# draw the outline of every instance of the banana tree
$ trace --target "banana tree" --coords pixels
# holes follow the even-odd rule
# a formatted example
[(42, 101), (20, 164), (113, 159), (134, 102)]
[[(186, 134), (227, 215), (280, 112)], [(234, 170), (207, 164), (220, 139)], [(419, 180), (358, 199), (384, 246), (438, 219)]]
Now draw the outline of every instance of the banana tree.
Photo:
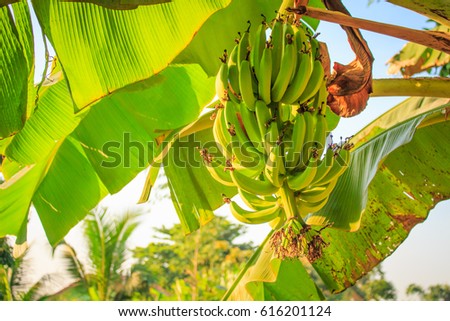
[[(29, 3), (25, 1), (0, 1), (3, 46), (1, 52), (2, 76), (0, 141), (1, 171), (5, 181), (0, 186), (0, 235), (17, 235), (19, 243), (25, 241), (29, 206), (35, 207), (50, 243), (55, 246), (69, 230), (107, 195), (117, 193), (142, 170), (150, 168), (141, 201), (147, 200), (159, 169), (163, 167), (167, 177), (172, 199), (185, 233), (194, 231), (214, 218), (214, 211), (237, 194), (236, 177), (228, 184), (214, 178), (205, 162), (204, 146), (219, 148), (215, 125), (219, 118), (209, 102), (219, 98), (218, 105), (233, 99), (233, 89), (225, 94), (215, 76), (233, 56), (232, 50), (248, 28), (249, 45), (257, 43), (255, 32), (262, 20), (267, 24), (285, 19), (305, 27), (305, 40), (295, 44), (329, 79), (317, 86), (318, 98), (303, 97), (305, 103), (289, 110), (288, 116), (299, 109), (303, 115), (317, 101), (314, 109), (326, 118), (326, 127), (332, 131), (341, 116), (354, 116), (363, 109), (369, 96), (414, 95), (376, 120), (333, 152), (349, 149), (349, 166), (333, 183), (332, 192), (320, 207), (307, 210), (299, 222), (300, 226), (320, 235), (320, 251), (293, 259), (286, 259), (274, 252), (274, 236), (282, 223), (304, 206), (296, 193), (273, 194), (282, 215), (271, 221), (273, 229), (255, 253), (226, 295), (224, 299), (287, 300), (313, 300), (324, 298), (304, 267), (311, 264), (332, 292), (343, 291), (394, 251), (406, 238), (415, 225), (425, 220), (430, 210), (439, 202), (449, 198), (449, 149), (439, 140), (450, 131), (447, 119), (449, 104), (448, 79), (372, 80), (370, 46), (360, 36), (357, 28), (406, 35), (406, 39), (449, 55), (449, 34), (442, 31), (420, 31), (380, 25), (369, 21), (350, 17), (339, 1), (279, 1), (186, 0), (162, 1), (134, 1), (129, 5), (122, 5), (120, 1), (31, 1), (42, 30), (32, 30)], [(357, 57), (350, 66), (336, 65), (333, 77), (328, 71), (324, 46), (315, 41), (314, 30), (318, 25), (319, 19), (328, 19), (344, 26)], [(57, 52), (39, 85), (34, 84), (34, 37), (41, 33)], [(400, 4), (433, 19), (437, 8), (446, 8), (444, 1), (435, 0), (426, 8), (416, 7), (413, 1), (404, 0)], [(237, 105), (252, 92), (258, 92), (261, 81), (249, 79), (247, 89), (238, 87)], [(250, 75), (256, 71), (253, 54), (247, 55), (244, 45), (236, 54), (239, 60), (251, 61)], [(273, 77), (278, 95), (289, 88), (286, 77)], [(444, 11), (437, 21), (449, 28), (449, 13)], [(314, 162), (320, 162), (320, 146), (313, 145)], [(261, 122), (259, 128), (279, 123), (281, 112), (278, 119)], [(293, 45), (297, 38), (284, 37), (279, 43)], [(257, 48), (276, 47), (271, 40)]]

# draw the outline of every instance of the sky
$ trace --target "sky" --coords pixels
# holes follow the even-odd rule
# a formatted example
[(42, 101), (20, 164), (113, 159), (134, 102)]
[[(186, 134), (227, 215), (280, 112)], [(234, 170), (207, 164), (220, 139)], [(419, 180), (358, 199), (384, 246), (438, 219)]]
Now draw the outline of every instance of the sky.
[[(409, 299), (404, 295), (407, 284), (414, 283), (427, 287), (432, 284), (443, 283), (450, 284), (450, 257), (442, 252), (450, 243), (450, 214), (450, 201), (439, 204), (430, 214), (428, 219), (414, 228), (404, 243), (389, 257), (382, 264), (387, 279), (395, 284), (400, 299)], [(153, 227), (168, 226), (179, 222), (171, 201), (157, 188), (163, 184), (164, 177), (161, 175), (154, 190), (153, 200), (146, 204), (136, 205), (145, 179), (145, 172), (143, 172), (120, 192), (103, 200), (101, 205), (108, 206), (114, 214), (129, 210), (143, 211), (142, 223), (131, 240), (132, 246), (144, 246), (152, 241)], [(426, 22), (427, 18), (382, 1), (367, 6), (368, 1), (362, 1), (342, 1), (353, 16), (417, 29), (433, 26)], [(402, 101), (405, 97), (371, 98), (365, 111), (356, 118), (342, 119), (338, 127), (333, 133), (335, 137), (346, 137), (356, 133), (375, 118)], [(405, 41), (369, 32), (361, 31), (375, 58), (373, 72), (374, 78), (398, 77), (387, 74), (386, 61), (406, 43)], [(354, 59), (354, 55), (349, 46), (344, 31), (334, 24), (322, 22), (318, 30), (319, 40), (327, 43), (332, 62), (336, 61), (346, 64)], [(269, 226), (250, 226), (247, 233), (241, 240), (250, 240), (257, 244), (264, 239), (269, 230)], [(35, 214), (30, 221), (30, 239), (36, 243), (45, 244), (45, 237)], [(44, 61), (44, 53), (42, 43), (36, 39), (36, 81), (40, 79)], [(80, 238), (80, 227), (75, 227), (65, 239), (70, 243), (78, 245), (83, 253)], [(217, 210), (216, 214), (227, 217), (233, 222), (238, 223), (229, 213), (225, 206)], [(45, 260), (40, 260), (41, 268), (45, 269)], [(38, 30), (36, 20), (34, 20), (35, 30)]]

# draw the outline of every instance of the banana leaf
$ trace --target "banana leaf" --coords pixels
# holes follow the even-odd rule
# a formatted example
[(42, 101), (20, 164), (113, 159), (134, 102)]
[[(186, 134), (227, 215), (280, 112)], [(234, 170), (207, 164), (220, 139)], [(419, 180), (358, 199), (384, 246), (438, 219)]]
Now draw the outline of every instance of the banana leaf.
[[(450, 148), (441, 139), (450, 135), (450, 124), (446, 117), (446, 111), (450, 104), (449, 99), (422, 98), (409, 98), (374, 121), (352, 139), (356, 145), (349, 168), (340, 179), (325, 208), (312, 216), (308, 223), (322, 224), (335, 223), (334, 228), (326, 228), (320, 233), (327, 245), (323, 250), (322, 256), (313, 263), (314, 268), (332, 292), (339, 292), (349, 287), (393, 252), (406, 238), (413, 227), (426, 219), (430, 210), (439, 202), (450, 198)], [(260, 298), (259, 288), (273, 283), (282, 274), (280, 269), (277, 274), (258, 278), (259, 286), (248, 286), (252, 281), (245, 278), (238, 279), (232, 287), (230, 297), (243, 295), (249, 298)], [(252, 274), (251, 270), (263, 269), (269, 264), (257, 262), (245, 268), (243, 273)], [(294, 278), (304, 274), (300, 267), (298, 271), (292, 271), (289, 277)], [(287, 300), (290, 298), (281, 296), (278, 300)], [(261, 251), (265, 245), (261, 245), (257, 251)]]
[(171, 0), (115, 0), (61, 0), (67, 2), (76, 2), (91, 3), (111, 9), (122, 10), (130, 10), (135, 9), (139, 6), (151, 5), (155, 5), (163, 3), (171, 2)]
[(447, 26), (450, 27), (450, 7), (447, 0), (429, 0), (425, 2), (418, 0), (387, 0), (387, 1), (396, 5), (401, 6), (414, 11)]
[(0, 79), (0, 119), (2, 120), (0, 126), (0, 141), (16, 134), (23, 126), (26, 120), (27, 114), (27, 98), (30, 78), (32, 82), (34, 68), (33, 53), (34, 52), (31, 27), (31, 22), (26, 1), (22, 1), (18, 3), (14, 3), (11, 7), (5, 6), (0, 7), (0, 28), (2, 32), (0, 36), (0, 40), (2, 44), (0, 54), (0, 67), (2, 71), (2, 76)]
[(128, 90), (142, 90), (146, 84), (141, 82), (164, 70), (180, 51), (187, 46), (195, 34), (210, 15), (229, 4), (230, 0), (200, 1), (175, 1), (152, 6), (140, 6), (134, 10), (113, 10), (89, 3), (69, 2), (58, 0), (32, 1), (33, 5), (40, 24), (56, 52), (62, 64), (75, 106), (76, 112), (126, 86), (131, 86)]

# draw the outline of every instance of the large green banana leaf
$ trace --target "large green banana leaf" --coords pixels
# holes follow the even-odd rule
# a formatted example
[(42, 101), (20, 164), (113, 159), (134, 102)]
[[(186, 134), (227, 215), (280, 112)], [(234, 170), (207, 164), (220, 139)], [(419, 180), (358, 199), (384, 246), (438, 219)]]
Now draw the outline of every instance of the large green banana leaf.
[[(425, 220), (430, 210), (440, 201), (450, 198), (450, 148), (441, 138), (450, 136), (450, 122), (446, 121), (445, 111), (450, 105), (449, 99), (420, 98), (410, 98), (378, 118), (354, 137), (355, 147), (349, 169), (340, 179), (325, 209), (310, 218), (309, 223), (335, 223), (334, 228), (328, 228), (322, 231), (322, 236), (327, 244), (321, 257), (314, 262), (313, 266), (331, 291), (338, 292), (346, 289), (393, 252), (406, 238), (409, 232), (416, 224)], [(256, 282), (246, 278), (238, 279), (230, 297), (243, 297), (259, 298), (260, 294), (258, 289), (277, 280), (277, 275), (266, 275), (255, 280), (263, 285), (249, 287), (247, 283)], [(252, 274), (251, 270), (264, 269), (263, 263), (256, 263), (246, 268), (246, 274)], [(295, 278), (304, 274), (303, 267), (296, 271), (292, 271), (290, 277)], [(349, 229), (358, 229), (354, 232), (345, 231)], [(277, 299), (291, 299), (286, 296)]]
[(27, 114), (27, 98), (29, 87), (33, 80), (34, 62), (33, 53), (34, 51), (31, 24), (27, 2), (24, 0), (18, 3), (14, 3), (10, 8), (7, 6), (0, 7), (0, 28), (2, 32), (0, 36), (1, 47), (0, 52), (0, 68), (2, 72), (0, 79), (0, 141), (17, 133), (23, 126), (26, 120)]
[(69, 2), (59, 0), (39, 1), (34, 0), (33, 6), (40, 23), (53, 46), (62, 64), (76, 108), (75, 110), (80, 110), (126, 86), (131, 86), (130, 91), (143, 90), (146, 85), (140, 83), (163, 70), (190, 41), (210, 15), (229, 4), (230, 0), (201, 1), (197, 0), (179, 0), (152, 6), (141, 6), (133, 10), (113, 10), (89, 3)]

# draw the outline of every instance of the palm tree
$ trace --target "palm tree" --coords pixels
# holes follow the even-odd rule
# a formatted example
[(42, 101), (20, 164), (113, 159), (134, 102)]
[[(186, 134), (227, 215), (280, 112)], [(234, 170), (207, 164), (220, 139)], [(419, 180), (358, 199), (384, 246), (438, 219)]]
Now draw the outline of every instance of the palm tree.
[(33, 273), (32, 266), (32, 262), (29, 257), (30, 247), (24, 245), (20, 254), (15, 258), (13, 254), (13, 248), (10, 244), (10, 240), (6, 237), (0, 239), (0, 300), (7, 301), (19, 301), (44, 300), (57, 289), (63, 287), (62, 282), (62, 276), (56, 273), (52, 273), (41, 275), (37, 281), (33, 281), (29, 278)]
[(137, 219), (138, 215), (134, 213), (127, 213), (121, 217), (115, 218), (105, 209), (99, 209), (90, 213), (85, 221), (84, 234), (88, 250), (88, 259), (84, 262), (79, 256), (74, 247), (64, 241), (59, 244), (59, 248), (62, 252), (63, 258), (66, 264), (66, 268), (70, 275), (75, 280), (68, 289), (51, 298), (56, 299), (61, 298), (66, 299), (70, 298), (92, 300), (120, 300), (128, 298), (129, 290), (133, 288), (135, 284), (138, 284), (138, 275), (134, 273), (127, 273), (124, 268), (124, 264), (127, 259), (126, 246), (128, 240), (138, 225)]

